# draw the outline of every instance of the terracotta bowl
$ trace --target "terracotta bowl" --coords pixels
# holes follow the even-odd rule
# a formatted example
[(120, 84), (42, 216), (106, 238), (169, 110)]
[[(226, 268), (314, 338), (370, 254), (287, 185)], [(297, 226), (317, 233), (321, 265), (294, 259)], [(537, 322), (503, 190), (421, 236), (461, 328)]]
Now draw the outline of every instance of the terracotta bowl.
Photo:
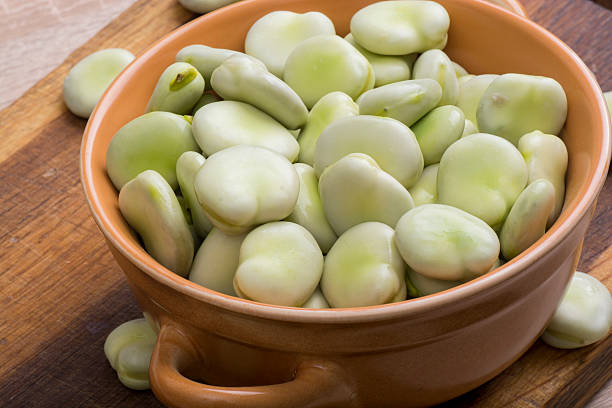
[(446, 53), (473, 73), (523, 73), (553, 77), (563, 85), (570, 103), (564, 138), (570, 154), (565, 207), (558, 221), (534, 246), (502, 267), (468, 284), (432, 296), (381, 306), (349, 309), (311, 310), (266, 305), (222, 295), (189, 282), (159, 265), (144, 251), (118, 211), (117, 193), (105, 172), (105, 152), (112, 137), (122, 125), (142, 114), (159, 75), (183, 46), (200, 42), (216, 47), (242, 49), (246, 32), (254, 21), (272, 10), (321, 11), (334, 20), (339, 35), (347, 34), (351, 16), (373, 0), (249, 0), (205, 15), (167, 35), (132, 63), (115, 81), (98, 105), (85, 130), (81, 154), (82, 180), (92, 213), (142, 308), (161, 328), (149, 371), (154, 394), (169, 407), (406, 407), (430, 405), (456, 397), (494, 377), (522, 355), (539, 336), (556, 307), (578, 259), (582, 242), (607, 171), (610, 155), (610, 124), (600, 89), (584, 63), (564, 43), (539, 26), (504, 9), (478, 0), (439, 0), (452, 17)]

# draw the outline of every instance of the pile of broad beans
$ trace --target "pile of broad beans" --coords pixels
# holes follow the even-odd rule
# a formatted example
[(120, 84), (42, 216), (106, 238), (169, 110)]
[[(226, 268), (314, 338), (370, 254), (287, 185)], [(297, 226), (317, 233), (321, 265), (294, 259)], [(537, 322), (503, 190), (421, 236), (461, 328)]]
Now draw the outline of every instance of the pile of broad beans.
[[(174, 63), (163, 72), (147, 104), (146, 113), (123, 126), (114, 137), (106, 154), (107, 173), (119, 192), (119, 208), (151, 256), (168, 269), (203, 286), (225, 294), (271, 304), (317, 309), (377, 305), (440, 292), (485, 274), (521, 253), (546, 233), (563, 207), (568, 154), (559, 134), (566, 120), (567, 102), (563, 89), (554, 79), (513, 73), (472, 75), (444, 54), (450, 20), (445, 8), (431, 1), (382, 1), (358, 11), (351, 20), (351, 32), (343, 38), (337, 36), (333, 22), (322, 13), (277, 11), (260, 18), (251, 28), (245, 40), (245, 53), (195, 44), (181, 49)], [(612, 325), (612, 297), (606, 287), (593, 277), (576, 271), (542, 339), (559, 349), (586, 346), (606, 336)], [(148, 367), (159, 327), (149, 318), (130, 321), (112, 330), (103, 348), (123, 385), (135, 389), (149, 389)], [(66, 77), (63, 91), (66, 104), (75, 115), (88, 118), (109, 83), (135, 56), (120, 48), (97, 51), (77, 64)], [(178, 0), (183, 6), (201, 14), (238, 0)], [(604, 94), (611, 109), (612, 93)]]
[(483, 275), (521, 253), (540, 238), (560, 214), (564, 199), (567, 151), (559, 134), (566, 120), (567, 102), (563, 88), (555, 79), (515, 73), (470, 75), (443, 52), (451, 19), (443, 7), (432, 1), (390, 1), (375, 3), (358, 11), (351, 20), (351, 32), (344, 38), (337, 36), (333, 22), (322, 13), (271, 12), (254, 23), (246, 36), (245, 53), (195, 44), (183, 48), (161, 75), (147, 104), (146, 113), (123, 126), (112, 139), (106, 155), (107, 173), (119, 192), (119, 207), (126, 221), (136, 230), (149, 254), (168, 269), (201, 285), (226, 294), (276, 305), (323, 308), (378, 305), (442, 291)]

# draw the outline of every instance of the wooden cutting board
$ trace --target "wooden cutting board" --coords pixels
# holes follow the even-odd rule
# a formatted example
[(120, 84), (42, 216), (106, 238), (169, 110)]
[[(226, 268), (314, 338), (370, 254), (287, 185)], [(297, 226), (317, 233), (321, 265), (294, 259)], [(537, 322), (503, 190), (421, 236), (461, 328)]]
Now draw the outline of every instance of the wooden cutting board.
[[(102, 346), (106, 336), (113, 327), (140, 314), (121, 271), (112, 258), (88, 210), (79, 181), (79, 152), (81, 137), (86, 122), (71, 115), (62, 104), (61, 82), (71, 66), (89, 53), (108, 47), (124, 47), (138, 55), (161, 36), (194, 17), (172, 0), (140, 0), (75, 52), (63, 63), (9, 107), (0, 113), (0, 407), (161, 407), (150, 392), (134, 392), (122, 387), (105, 359)], [(596, 345), (575, 351), (556, 350), (539, 342), (522, 358), (498, 377), (481, 387), (445, 405), (451, 407), (551, 406), (580, 407), (612, 376), (612, 336)], [(592, 69), (604, 89), (612, 89), (612, 12), (588, 0), (523, 0), (530, 17), (557, 35), (574, 49)], [(612, 289), (612, 182), (609, 177), (600, 198), (596, 215), (586, 237), (580, 269), (591, 273)]]

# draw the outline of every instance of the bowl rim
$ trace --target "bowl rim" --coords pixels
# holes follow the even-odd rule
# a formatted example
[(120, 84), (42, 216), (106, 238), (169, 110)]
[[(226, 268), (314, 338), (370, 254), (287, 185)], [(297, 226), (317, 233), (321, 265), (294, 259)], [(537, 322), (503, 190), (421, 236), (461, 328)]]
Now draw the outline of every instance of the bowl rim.
[(205, 288), (175, 274), (153, 260), (127, 250), (121, 243), (126, 241), (112, 224), (104, 212), (100, 197), (94, 187), (93, 168), (89, 159), (93, 154), (93, 142), (105, 114), (112, 105), (117, 84), (123, 78), (136, 72), (141, 62), (146, 60), (191, 27), (240, 8), (278, 7), (278, 0), (244, 0), (199, 17), (181, 26), (164, 36), (149, 47), (120, 74), (106, 91), (90, 117), (83, 135), (80, 158), (81, 181), (90, 210), (98, 226), (110, 244), (136, 267), (156, 281), (191, 298), (228, 311), (259, 318), (287, 322), (330, 324), (337, 323), (353, 323), (392, 320), (402, 317), (420, 315), (466, 298), (472, 297), (501, 284), (522, 272), (561, 242), (588, 213), (606, 179), (611, 153), (610, 120), (601, 90), (593, 74), (573, 50), (554, 35), (539, 25), (502, 7), (483, 0), (448, 0), (468, 7), (481, 8), (514, 26), (521, 26), (535, 35), (544, 37), (555, 47), (573, 61), (583, 75), (589, 88), (596, 95), (600, 118), (603, 124), (602, 148), (593, 172), (594, 176), (587, 183), (586, 191), (562, 223), (557, 223), (537, 242), (521, 254), (494, 271), (461, 285), (439, 293), (395, 303), (363, 307), (327, 309), (307, 309), (266, 304), (227, 295)]

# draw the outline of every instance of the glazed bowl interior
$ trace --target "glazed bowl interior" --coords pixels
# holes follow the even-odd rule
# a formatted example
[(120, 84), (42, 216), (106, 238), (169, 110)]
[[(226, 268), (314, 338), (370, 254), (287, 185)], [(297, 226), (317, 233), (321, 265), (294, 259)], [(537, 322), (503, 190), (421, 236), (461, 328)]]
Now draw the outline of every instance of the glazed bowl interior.
[(474, 281), (438, 294), (394, 304), (355, 309), (311, 310), (264, 305), (223, 295), (201, 287), (172, 273), (152, 259), (140, 245), (136, 236), (121, 216), (117, 202), (118, 194), (105, 172), (105, 156), (108, 145), (115, 132), (129, 121), (143, 114), (148, 100), (160, 74), (171, 63), (179, 49), (191, 44), (204, 44), (214, 47), (242, 50), (247, 31), (258, 18), (273, 10), (288, 10), (297, 12), (320, 11), (333, 19), (338, 35), (348, 34), (351, 15), (374, 0), (247, 0), (203, 16), (168, 34), (139, 57), (117, 78), (102, 98), (88, 123), (84, 136), (81, 154), (82, 183), (94, 218), (112, 246), (142, 271), (173, 289), (206, 302), (240, 312), (281, 319), (303, 319), (333, 321), (337, 319), (364, 320), (438, 307), (484, 290), (522, 271), (554, 246), (572, 230), (592, 205), (605, 180), (610, 156), (610, 124), (600, 89), (587, 67), (570, 49), (554, 36), (535, 24), (508, 11), (480, 0), (439, 0), (451, 17), (448, 44), (444, 51), (473, 74), (514, 72), (552, 77), (564, 86), (569, 103), (568, 115), (563, 137), (569, 152), (566, 202), (561, 216), (545, 236), (529, 249), (502, 267)]

